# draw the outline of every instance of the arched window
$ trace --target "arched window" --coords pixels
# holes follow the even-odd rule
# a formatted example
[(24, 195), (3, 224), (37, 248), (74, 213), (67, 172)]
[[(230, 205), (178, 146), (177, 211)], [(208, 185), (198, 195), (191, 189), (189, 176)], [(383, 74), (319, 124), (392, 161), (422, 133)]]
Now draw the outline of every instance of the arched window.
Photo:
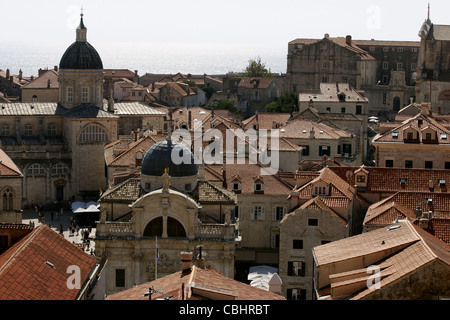
[(61, 163), (57, 163), (59, 164), (54, 165), (51, 170), (51, 174), (54, 175), (65, 175), (69, 174), (69, 167), (65, 164)]
[(37, 163), (33, 163), (35, 164), (30, 165), (27, 170), (27, 176), (45, 176), (46, 172), (45, 173), (45, 169), (41, 164)]
[(183, 238), (187, 237), (186, 236), (186, 232), (184, 228), (180, 222), (174, 218), (168, 217), (167, 224), (167, 229), (168, 237)]
[(2, 196), (3, 210), (5, 211), (9, 210), (13, 210), (13, 204), (14, 196), (12, 190), (9, 188), (7, 188), (3, 191)]
[(158, 218), (153, 219), (145, 228), (143, 236), (146, 237), (153, 237), (157, 236), (161, 237), (162, 236), (163, 226), (163, 219), (162, 217), (158, 217)]
[(96, 125), (89, 125), (81, 133), (79, 141), (82, 142), (106, 142), (107, 140), (107, 135), (105, 131), (100, 126)]
[(32, 101), (33, 103), (37, 103), (38, 101), (38, 97), (35, 95), (32, 96)]

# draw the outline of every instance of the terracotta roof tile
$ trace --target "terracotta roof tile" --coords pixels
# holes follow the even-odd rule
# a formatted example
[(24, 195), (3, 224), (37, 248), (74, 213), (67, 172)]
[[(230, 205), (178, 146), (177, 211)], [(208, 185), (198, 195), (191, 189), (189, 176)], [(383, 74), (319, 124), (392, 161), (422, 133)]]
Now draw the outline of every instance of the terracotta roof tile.
[[(0, 284), (0, 299), (5, 300), (74, 300), (80, 291), (67, 288), (68, 267), (75, 265), (80, 268), (81, 282), (83, 284), (92, 270), (96, 263), (96, 259), (90, 255), (87, 254), (45, 225), (41, 225), (20, 240), (0, 256)], [(46, 264), (47, 261), (54, 265), (54, 268)]]
[[(148, 291), (151, 287), (172, 297), (172, 300), (180, 300), (184, 296), (185, 298), (190, 296), (190, 285), (194, 283), (206, 287), (222, 290), (222, 293), (227, 293), (234, 292), (236, 300), (285, 300), (284, 297), (249, 285), (226, 277), (213, 269), (203, 269), (193, 266), (191, 272), (187, 274), (183, 274), (177, 272), (162, 278), (143, 284), (121, 292), (109, 295), (106, 300), (148, 300), (148, 297), (144, 297), (144, 293)], [(151, 296), (152, 300), (165, 297), (163, 295), (156, 293)], [(185, 291), (183, 296), (181, 290), (183, 283)], [(193, 297), (196, 299), (203, 297)]]

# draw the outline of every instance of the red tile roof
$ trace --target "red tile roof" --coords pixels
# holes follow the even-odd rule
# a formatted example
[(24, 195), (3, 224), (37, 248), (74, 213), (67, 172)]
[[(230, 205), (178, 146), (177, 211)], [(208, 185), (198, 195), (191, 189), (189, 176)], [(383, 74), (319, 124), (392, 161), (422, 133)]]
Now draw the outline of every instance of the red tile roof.
[(80, 267), (81, 285), (85, 282), (91, 271), (97, 262), (95, 258), (87, 254), (45, 225), (41, 225), (21, 239), (0, 256), (0, 300), (75, 300), (80, 290), (68, 288), (67, 283), (71, 273), (67, 273), (69, 266), (76, 266)]
[(22, 174), (20, 170), (17, 166), (5, 152), (1, 149), (0, 150), (0, 175), (3, 176), (22, 176)]
[[(143, 284), (121, 292), (109, 295), (106, 300), (148, 300), (149, 298), (143, 295), (152, 287), (157, 291), (162, 292), (171, 297), (172, 300), (182, 300), (182, 298), (190, 298), (196, 300), (203, 300), (207, 298), (200, 296), (192, 296), (191, 285), (196, 286), (234, 296), (236, 300), (285, 300), (284, 297), (268, 291), (263, 290), (235, 280), (226, 277), (220, 273), (212, 269), (204, 269), (193, 266), (192, 271), (184, 274), (177, 272), (162, 278)], [(156, 293), (151, 296), (152, 301), (161, 298), (165, 298), (164, 294)], [(184, 283), (184, 292), (181, 290)]]

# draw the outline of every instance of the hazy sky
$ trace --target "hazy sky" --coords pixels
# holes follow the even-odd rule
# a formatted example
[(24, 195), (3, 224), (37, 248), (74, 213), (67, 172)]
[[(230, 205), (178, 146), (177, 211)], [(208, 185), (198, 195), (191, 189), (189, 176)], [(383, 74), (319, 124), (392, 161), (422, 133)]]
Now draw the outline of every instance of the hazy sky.
[(78, 25), (81, 6), (84, 11), (84, 22), (88, 29), (88, 41), (94, 44), (100, 42), (196, 43), (204, 43), (261, 44), (269, 46), (287, 46), (288, 42), (297, 38), (322, 38), (326, 32), (332, 37), (352, 35), (354, 39), (401, 40), (419, 41), (418, 32), (427, 15), (427, 4), (431, 2), (431, 20), (437, 24), (450, 24), (450, 1), (446, 0), (374, 1), (364, 0), (337, 1), (333, 0), (188, 0), (67, 0), (0, 0), (1, 23), (0, 41), (30, 41), (39, 40), (43, 43), (53, 41), (72, 43), (75, 37), (74, 29)]

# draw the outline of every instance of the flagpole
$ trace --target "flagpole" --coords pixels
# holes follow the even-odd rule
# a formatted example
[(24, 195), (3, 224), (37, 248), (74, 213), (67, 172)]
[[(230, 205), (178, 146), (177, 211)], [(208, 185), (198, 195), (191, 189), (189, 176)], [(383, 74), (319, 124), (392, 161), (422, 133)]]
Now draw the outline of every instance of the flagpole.
[(159, 259), (158, 245), (157, 240), (157, 236), (155, 236), (156, 240), (156, 245), (155, 260), (155, 281), (157, 278), (157, 263)]

